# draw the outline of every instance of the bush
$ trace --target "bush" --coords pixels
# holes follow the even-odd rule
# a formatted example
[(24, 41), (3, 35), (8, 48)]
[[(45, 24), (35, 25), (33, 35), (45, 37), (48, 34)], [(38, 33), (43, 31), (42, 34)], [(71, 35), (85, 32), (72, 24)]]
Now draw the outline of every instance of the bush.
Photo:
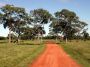
[(0, 40), (5, 40), (6, 38), (7, 37), (0, 36)]
[(44, 37), (42, 38), (44, 39), (56, 39), (56, 36), (46, 36)]

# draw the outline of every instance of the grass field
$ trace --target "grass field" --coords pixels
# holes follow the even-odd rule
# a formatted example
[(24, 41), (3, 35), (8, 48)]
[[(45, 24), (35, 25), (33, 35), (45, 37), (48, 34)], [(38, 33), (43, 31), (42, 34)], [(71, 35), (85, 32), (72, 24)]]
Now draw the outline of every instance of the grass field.
[(0, 41), (0, 67), (27, 67), (33, 60), (34, 59), (44, 50), (44, 45), (40, 45), (38, 44), (37, 46), (35, 41), (24, 41), (24, 43), (18, 44), (20, 45), (14, 44), (9, 45), (8, 43), (4, 43), (4, 41)]
[[(0, 67), (27, 67), (42, 51), (43, 53), (43, 51), (45, 47), (46, 46), (39, 43), (41, 42), (37, 41), (24, 41), (17, 45), (18, 44), (14, 44), (12, 43), (11, 45), (6, 42), (8, 41), (0, 41)], [(79, 42), (75, 41), (70, 41), (72, 42), (68, 42), (67, 44), (63, 42), (59, 42), (60, 44), (69, 55), (73, 58), (80, 64), (83, 66), (81, 67), (90, 67), (90, 41), (77, 41)]]
[(73, 42), (69, 42), (66, 44), (63, 42), (60, 43), (60, 44), (69, 55), (73, 58), (80, 64), (83, 66), (81, 67), (90, 67), (90, 41), (77, 41), (79, 42), (75, 41), (71, 41)]

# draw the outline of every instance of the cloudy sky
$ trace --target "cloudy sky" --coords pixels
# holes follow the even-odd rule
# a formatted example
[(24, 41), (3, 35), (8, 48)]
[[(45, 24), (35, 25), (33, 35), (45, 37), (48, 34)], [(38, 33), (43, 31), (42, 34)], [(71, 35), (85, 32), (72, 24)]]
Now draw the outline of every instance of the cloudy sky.
[[(89, 24), (90, 20), (90, 12), (89, 14), (90, 10), (90, 0), (0, 0), (0, 7), (4, 6), (6, 4), (12, 4), (12, 5), (25, 8), (27, 11), (28, 12), (31, 10), (39, 8), (42, 8), (47, 10), (52, 14), (54, 14), (54, 12), (64, 9), (68, 9), (75, 12), (80, 18), (82, 20), (86, 22), (87, 24), (88, 22), (88, 31), (90, 35), (90, 22)], [(2, 24), (1, 26), (0, 24), (0, 36), (7, 36), (8, 32), (8, 29), (4, 29)], [(48, 25), (45, 25), (45, 29), (48, 34)]]

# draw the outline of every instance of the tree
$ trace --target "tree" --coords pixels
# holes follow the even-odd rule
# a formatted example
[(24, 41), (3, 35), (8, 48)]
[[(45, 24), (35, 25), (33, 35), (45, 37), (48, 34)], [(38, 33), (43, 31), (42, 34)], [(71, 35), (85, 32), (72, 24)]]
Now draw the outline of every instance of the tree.
[[(13, 29), (13, 33), (14, 31), (16, 33), (18, 38), (18, 42), (19, 42), (21, 37), (20, 37), (23, 33), (23, 31), (26, 27), (27, 29), (27, 25), (28, 27), (31, 23), (31, 19), (30, 16), (26, 13), (24, 14), (21, 15), (23, 16), (19, 17), (21, 18), (17, 20), (15, 25)], [(21, 19), (22, 19), (22, 20), (21, 21)]]
[(24, 39), (31, 39), (29, 40), (36, 38), (37, 36), (38, 31), (40, 34), (45, 34), (45, 32), (41, 26), (39, 26), (35, 25), (37, 26), (30, 28), (32, 27), (27, 26), (27, 27), (22, 28), (22, 33), (21, 38)]
[(27, 26), (27, 27), (22, 28), (22, 33), (24, 34), (21, 34), (21, 39), (26, 39), (24, 40), (30, 39), (30, 40), (35, 38), (36, 35), (35, 30), (34, 28), (31, 28)]
[[(37, 28), (41, 28), (40, 27), (44, 28), (44, 24), (47, 24), (51, 18), (52, 16), (47, 10), (41, 9), (36, 9), (31, 11), (30, 10), (30, 15), (31, 15), (33, 19), (33, 23), (32, 23), (35, 28), (37, 24), (37, 26), (39, 26), (41, 26)], [(39, 33), (42, 37), (43, 33), (42, 35), (39, 30), (38, 35), (39, 38)]]
[(89, 39), (89, 33), (86, 33), (88, 32), (84, 29), (82, 33), (83, 35), (83, 40), (85, 41)]
[(77, 16), (75, 12), (70, 11), (66, 9), (63, 9), (63, 10), (56, 12), (55, 13), (55, 19), (56, 21), (53, 20), (51, 24), (52, 29), (56, 31), (58, 31), (58, 32), (63, 34), (65, 39), (66, 39), (66, 43), (67, 42), (67, 38), (70, 39), (72, 38), (75, 33), (78, 33), (86, 26), (88, 25), (84, 22), (80, 21), (78, 16)]
[[(0, 35), (0, 40), (6, 40), (8, 38), (1, 36)], [(0, 41), (0, 43), (1, 43), (1, 42)]]
[(49, 29), (50, 33), (48, 33), (56, 37), (56, 40), (57, 42), (58, 34), (61, 33), (61, 29), (59, 25), (59, 21), (55, 18), (53, 18), (53, 20), (50, 26), (50, 31)]
[[(38, 38), (38, 41), (41, 37), (41, 41), (42, 43), (42, 35), (46, 33), (45, 32), (44, 28), (39, 25), (35, 25), (34, 30), (35, 33)], [(41, 36), (37, 36), (40, 35), (41, 35)], [(38, 34), (37, 35), (37, 33), (38, 33)]]
[(27, 17), (27, 13), (26, 13), (24, 8), (16, 7), (12, 5), (7, 5), (9, 4), (6, 5), (1, 8), (0, 7), (1, 14), (0, 12), (1, 16), (1, 19), (0, 17), (1, 22), (0, 23), (3, 24), (4, 28), (7, 28), (8, 26), (9, 30), (9, 44), (11, 41), (11, 31), (18, 33), (18, 37), (19, 39), (20, 31), (20, 27), (21, 27), (27, 24), (28, 21), (26, 21), (30, 19), (28, 18)]

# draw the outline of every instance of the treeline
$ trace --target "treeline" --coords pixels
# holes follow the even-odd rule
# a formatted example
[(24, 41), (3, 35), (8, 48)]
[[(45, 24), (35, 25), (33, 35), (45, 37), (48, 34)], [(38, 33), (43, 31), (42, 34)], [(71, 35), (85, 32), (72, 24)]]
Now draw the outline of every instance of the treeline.
[(6, 37), (0, 36), (0, 40), (6, 40), (8, 38)]
[[(83, 36), (74, 36), (70, 39), (68, 37), (68, 40), (85, 40), (83, 41), (90, 40), (90, 36), (86, 37), (86, 38)], [(65, 38), (60, 36), (56, 37), (58, 36), (46, 36), (42, 38), (45, 39), (56, 39), (57, 37), (57, 39), (62, 41), (66, 39)]]
[(66, 41), (69, 39), (72, 39), (74, 35), (75, 36), (79, 37), (77, 36), (84, 37), (86, 40), (88, 36), (89, 38), (89, 35), (86, 30), (85, 28), (88, 24), (87, 23), (80, 20), (79, 21), (79, 17), (76, 14), (76, 13), (67, 9), (63, 9), (60, 11), (55, 12), (54, 15), (54, 17), (48, 10), (42, 9), (35, 9), (30, 11), (30, 13), (27, 13), (25, 9), (26, 8), (16, 7), (14, 5), (10, 5), (8, 4), (0, 8), (0, 23), (1, 25), (2, 23), (4, 28), (8, 28), (9, 30), (9, 36), (8, 34), (9, 43), (10, 43), (12, 39), (16, 39), (19, 43), (20, 39), (41, 39), (41, 41), (44, 33), (45, 35), (44, 25), (48, 23), (51, 23), (49, 27), (50, 27), (49, 37), (47, 37), (45, 38), (47, 39), (51, 37), (52, 38), (56, 38), (56, 39), (62, 36), (58, 35), (61, 34)]

